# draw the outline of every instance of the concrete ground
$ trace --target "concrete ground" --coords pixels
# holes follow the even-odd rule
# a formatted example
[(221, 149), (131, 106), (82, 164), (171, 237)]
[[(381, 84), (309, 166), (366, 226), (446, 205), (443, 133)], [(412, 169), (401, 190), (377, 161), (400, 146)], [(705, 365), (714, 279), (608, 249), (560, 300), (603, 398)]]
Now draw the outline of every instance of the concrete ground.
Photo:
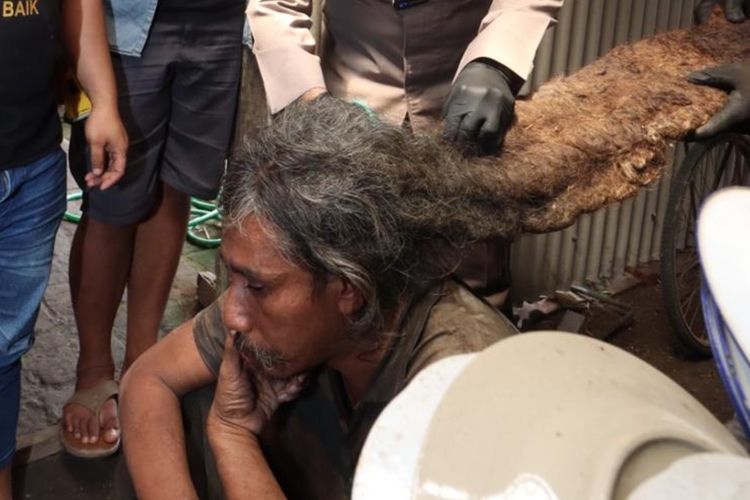
[(647, 362), (669, 376), (688, 391), (714, 414), (720, 421), (725, 422), (731, 418), (734, 412), (727, 394), (724, 390), (716, 367), (712, 359), (697, 360), (692, 356), (688, 355), (671, 329), (666, 315), (659, 285), (653, 283), (636, 287), (619, 295), (618, 299), (634, 307), (635, 315), (635, 322), (634, 326), (617, 334), (610, 338), (611, 343), (628, 351)]
[[(36, 332), (38, 341), (24, 360), (22, 408), (18, 434), (25, 436), (46, 435), (47, 444), (54, 442), (54, 433), (64, 402), (72, 394), (78, 345), (67, 286), (67, 256), (75, 226), (64, 221), (58, 235), (52, 277), (41, 310)], [(733, 413), (711, 360), (694, 361), (687, 357), (679, 346), (667, 323), (658, 285), (655, 281), (632, 289), (619, 296), (619, 300), (631, 306), (635, 314), (634, 325), (610, 337), (610, 342), (644, 359), (669, 375), (689, 391), (724, 422)], [(112, 498), (114, 470), (119, 456), (96, 461), (79, 460), (60, 452), (15, 469), (15, 499), (63, 499), (79, 500)], [(213, 270), (215, 251), (199, 249), (186, 243), (162, 327), (162, 334), (167, 332), (193, 314), (196, 307), (195, 294), (197, 273), (202, 270)], [(121, 314), (117, 319), (112, 343), (115, 359), (121, 361), (124, 347), (124, 319)]]

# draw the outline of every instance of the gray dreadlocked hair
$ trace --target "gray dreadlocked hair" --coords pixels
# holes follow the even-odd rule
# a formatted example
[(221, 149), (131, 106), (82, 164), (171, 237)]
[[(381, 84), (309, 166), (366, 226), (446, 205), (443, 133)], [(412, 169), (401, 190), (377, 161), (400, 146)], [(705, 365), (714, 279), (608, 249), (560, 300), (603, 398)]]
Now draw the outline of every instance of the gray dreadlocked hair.
[(451, 200), (421, 189), (413, 175), (462, 162), (460, 154), (442, 146), (435, 139), (410, 135), (401, 128), (380, 122), (358, 106), (326, 95), (310, 103), (293, 103), (271, 125), (253, 138), (231, 162), (224, 183), (221, 203), (225, 227), (240, 229), (247, 216), (257, 216), (268, 225), (279, 241), (281, 253), (290, 261), (310, 271), (320, 284), (329, 276), (341, 277), (361, 292), (365, 303), (356, 317), (351, 319), (352, 335), (357, 338), (382, 331), (385, 313), (396, 305), (402, 295), (417, 286), (427, 285), (448, 275), (457, 265), (461, 248), (470, 241), (460, 227), (449, 223), (433, 224), (436, 215), (451, 210)]
[(750, 49), (750, 23), (731, 24), (719, 15), (706, 24), (687, 30), (672, 31), (616, 49), (573, 75), (544, 84), (529, 100), (517, 102), (515, 123), (506, 137), (501, 157), (468, 157), (433, 137), (409, 134), (400, 128), (382, 124), (355, 105), (329, 97), (291, 105), (230, 164), (222, 201), (226, 225), (240, 227), (245, 217), (256, 214), (275, 229), (288, 259), (310, 270), (320, 282), (329, 276), (341, 276), (361, 291), (366, 303), (352, 325), (359, 336), (379, 329), (385, 313), (409, 287), (439, 279), (454, 269), (461, 249), (471, 241), (497, 237), (512, 238), (523, 232), (547, 232), (571, 225), (579, 215), (631, 196), (662, 174), (669, 145), (703, 123), (725, 103), (725, 93), (689, 83), (684, 77), (689, 71), (746, 59)]

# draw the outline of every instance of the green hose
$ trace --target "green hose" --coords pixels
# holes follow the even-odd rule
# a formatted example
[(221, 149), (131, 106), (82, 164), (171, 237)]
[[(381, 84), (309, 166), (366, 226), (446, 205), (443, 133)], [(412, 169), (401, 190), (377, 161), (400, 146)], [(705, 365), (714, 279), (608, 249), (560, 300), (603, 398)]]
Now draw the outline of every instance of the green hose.
[(195, 245), (204, 248), (215, 248), (219, 246), (221, 242), (221, 238), (202, 237), (197, 234), (194, 229), (207, 222), (212, 220), (221, 221), (221, 216), (215, 204), (194, 198), (191, 198), (191, 217), (188, 223), (187, 241)]
[[(199, 236), (195, 230), (200, 226), (207, 222), (215, 220), (220, 221), (221, 217), (215, 203), (205, 201), (194, 198), (191, 198), (190, 218), (188, 222), (187, 241), (197, 246), (204, 248), (215, 248), (219, 246), (221, 242), (221, 238), (214, 238)], [(76, 224), (80, 223), (81, 215), (68, 210), (63, 215), (63, 220)], [(76, 191), (67, 194), (67, 202), (82, 200), (82, 191)]]
[[(70, 211), (66, 210), (63, 217), (63, 220), (77, 224), (81, 221), (81, 215)], [(82, 192), (77, 190), (76, 192), (68, 193), (67, 198), (68, 202), (82, 200)]]

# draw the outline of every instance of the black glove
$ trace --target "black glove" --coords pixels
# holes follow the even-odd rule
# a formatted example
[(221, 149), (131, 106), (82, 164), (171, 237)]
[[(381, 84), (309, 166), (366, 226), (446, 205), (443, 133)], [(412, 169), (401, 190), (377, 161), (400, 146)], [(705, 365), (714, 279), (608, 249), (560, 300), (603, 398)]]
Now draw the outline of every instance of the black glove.
[(694, 9), (694, 18), (697, 24), (701, 24), (707, 21), (710, 16), (714, 6), (721, 2), (724, 8), (724, 13), (727, 20), (736, 23), (743, 22), (748, 17), (750, 17), (750, 0), (700, 0)]
[(706, 69), (692, 73), (687, 77), (690, 82), (700, 85), (705, 85), (721, 89), (729, 92), (729, 97), (724, 107), (718, 112), (705, 124), (696, 130), (695, 138), (705, 138), (739, 125), (750, 125), (750, 61), (743, 63), (725, 65)]
[(473, 61), (466, 65), (457, 77), (443, 108), (444, 128), (443, 136), (446, 140), (462, 143), (476, 142), (483, 153), (495, 153), (501, 145), (506, 132), (513, 119), (515, 99), (509, 76), (499, 69), (483, 62)]

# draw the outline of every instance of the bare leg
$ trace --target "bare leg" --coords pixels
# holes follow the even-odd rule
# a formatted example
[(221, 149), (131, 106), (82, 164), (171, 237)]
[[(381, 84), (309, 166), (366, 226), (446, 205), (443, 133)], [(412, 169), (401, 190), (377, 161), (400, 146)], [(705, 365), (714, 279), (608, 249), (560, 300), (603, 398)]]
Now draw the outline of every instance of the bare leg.
[[(80, 343), (80, 351), (77, 369), (76, 390), (89, 388), (104, 380), (112, 379), (114, 375), (114, 364), (111, 352), (111, 333), (118, 307), (121, 300), (130, 266), (136, 225), (115, 226), (95, 221), (84, 216), (76, 231), (71, 250), (69, 272), (71, 294)], [(77, 405), (65, 406), (63, 418), (68, 429), (84, 442), (97, 442), (100, 425), (106, 429), (118, 429), (116, 401), (110, 400), (102, 409), (102, 422), (96, 422), (90, 411)], [(114, 442), (117, 438), (117, 432), (110, 431), (104, 434), (105, 441)]]
[(11, 478), (11, 465), (0, 469), (0, 500), (11, 500), (11, 496), (12, 492), (11, 487), (12, 483)]
[[(111, 333), (117, 311), (126, 283), (128, 287), (127, 338), (123, 373), (142, 352), (155, 343), (184, 240), (189, 210), (189, 197), (163, 183), (162, 195), (152, 216), (145, 221), (136, 225), (119, 227), (100, 223), (90, 219), (84, 219), (76, 232), (70, 259), (70, 275), (71, 291), (81, 347), (77, 372), (76, 390), (89, 388), (103, 380), (111, 379), (115, 373), (111, 350)], [(116, 442), (119, 430), (116, 401), (110, 399), (101, 409), (101, 422), (97, 422), (89, 410), (77, 405), (67, 405), (64, 410), (64, 420), (68, 429), (85, 443), (98, 441), (99, 429), (104, 429), (103, 439), (107, 442)]]
[(155, 343), (179, 260), (184, 242), (190, 206), (190, 197), (166, 184), (162, 184), (163, 189), (159, 205), (154, 215), (137, 228), (131, 269), (128, 281), (127, 341), (123, 372), (146, 350)]

